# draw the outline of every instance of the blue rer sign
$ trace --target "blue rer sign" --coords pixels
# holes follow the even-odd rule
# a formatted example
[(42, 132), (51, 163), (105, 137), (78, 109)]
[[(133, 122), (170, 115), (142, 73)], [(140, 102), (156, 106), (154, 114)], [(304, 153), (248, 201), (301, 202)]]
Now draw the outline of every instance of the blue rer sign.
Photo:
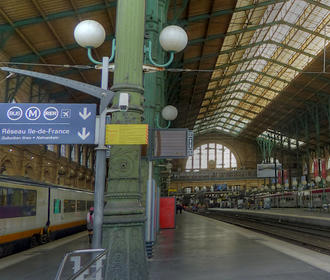
[(4, 145), (17, 144), (94, 144), (95, 134), (96, 108), (96, 104), (58, 104), (42, 103), (38, 104), (22, 103), (0, 103), (0, 144)]

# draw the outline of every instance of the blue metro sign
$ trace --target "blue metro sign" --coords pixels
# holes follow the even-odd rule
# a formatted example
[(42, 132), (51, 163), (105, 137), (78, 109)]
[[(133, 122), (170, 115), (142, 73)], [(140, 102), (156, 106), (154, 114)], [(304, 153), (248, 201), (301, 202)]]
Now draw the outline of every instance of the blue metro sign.
[(37, 104), (23, 103), (0, 103), (0, 144), (4, 145), (17, 144), (94, 144), (95, 134), (96, 108), (96, 104), (59, 104), (41, 103)]

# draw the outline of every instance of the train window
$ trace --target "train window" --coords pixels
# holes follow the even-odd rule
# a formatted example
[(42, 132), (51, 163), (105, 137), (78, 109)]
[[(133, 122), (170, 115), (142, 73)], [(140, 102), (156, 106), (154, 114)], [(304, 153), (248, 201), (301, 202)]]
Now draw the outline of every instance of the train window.
[(59, 199), (54, 199), (54, 214), (62, 213), (61, 212), (61, 200)]
[(77, 200), (77, 211), (79, 212), (86, 211), (86, 201), (84, 200)]
[(33, 190), (20, 189), (16, 188), (10, 188), (0, 187), (0, 218), (12, 218), (16, 217), (35, 216), (36, 212), (37, 192)]
[(2, 206), (6, 206), (7, 202), (7, 188), (0, 188), (0, 207)]
[(76, 201), (74, 200), (64, 200), (64, 213), (75, 212), (75, 207)]
[(19, 206), (23, 204), (23, 190), (21, 189), (8, 189), (8, 204), (10, 204), (12, 206)]

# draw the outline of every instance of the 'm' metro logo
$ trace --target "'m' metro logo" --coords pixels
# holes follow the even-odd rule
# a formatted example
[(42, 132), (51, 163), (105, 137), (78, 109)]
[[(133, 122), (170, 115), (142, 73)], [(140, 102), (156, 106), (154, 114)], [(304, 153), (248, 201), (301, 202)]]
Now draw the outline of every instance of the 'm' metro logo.
[(41, 112), (39, 108), (32, 106), (34, 107), (30, 107), (26, 110), (25, 115), (28, 120), (32, 120), (33, 121), (39, 119), (39, 118), (41, 114)]

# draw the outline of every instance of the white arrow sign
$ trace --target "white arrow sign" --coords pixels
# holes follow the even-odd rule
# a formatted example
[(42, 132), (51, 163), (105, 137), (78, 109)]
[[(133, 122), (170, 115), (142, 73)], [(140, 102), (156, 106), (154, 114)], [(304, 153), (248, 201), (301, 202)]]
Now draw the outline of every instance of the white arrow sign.
[(79, 112), (80, 117), (84, 119), (85, 121), (90, 115), (91, 117), (91, 112), (88, 112), (87, 114), (87, 109), (85, 106), (83, 109), (83, 113)]
[(86, 134), (86, 129), (84, 126), (82, 129), (82, 132), (78, 131), (78, 136), (83, 140), (85, 140), (90, 134), (90, 132), (87, 132)]

